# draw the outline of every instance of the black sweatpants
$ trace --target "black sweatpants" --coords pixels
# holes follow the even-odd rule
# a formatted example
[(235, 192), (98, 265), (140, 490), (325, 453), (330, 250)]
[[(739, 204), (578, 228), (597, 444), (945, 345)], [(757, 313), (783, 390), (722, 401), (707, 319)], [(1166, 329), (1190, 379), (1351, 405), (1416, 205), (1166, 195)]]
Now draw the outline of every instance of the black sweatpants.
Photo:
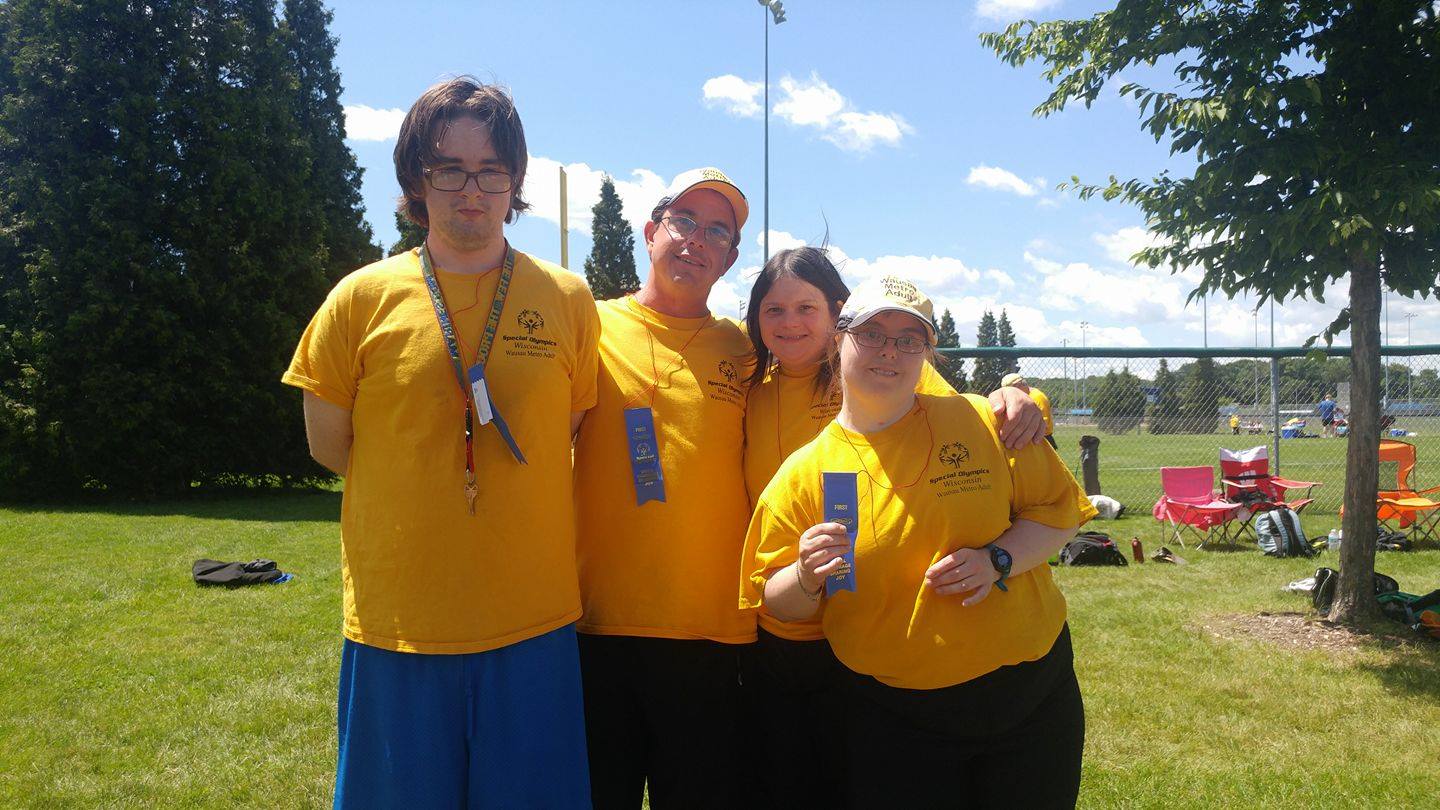
[(751, 810), (802, 810), (806, 808), (847, 808), (848, 785), (839, 780), (815, 779), (815, 768), (827, 769), (846, 761), (843, 717), (847, 670), (836, 658), (827, 640), (795, 641), (778, 637), (760, 628), (757, 643), (748, 647), (742, 657), (743, 686), (746, 708), (742, 750), (754, 759), (747, 770), (756, 778), (745, 806)]
[(898, 689), (846, 670), (850, 684), (848, 776), (854, 808), (1073, 808), (1078, 798), (1084, 735), (1084, 708), (1074, 669), (1069, 629), (1064, 627), (1049, 653), (1036, 661), (1005, 667), (962, 684), (935, 690)]
[(743, 800), (736, 789), (743, 779), (738, 733), (741, 711), (739, 692), (739, 657), (742, 646), (709, 641), (581, 634), (579, 640), (593, 805), (598, 810), (639, 810), (648, 781), (650, 807), (656, 810), (672, 808), (733, 808)]

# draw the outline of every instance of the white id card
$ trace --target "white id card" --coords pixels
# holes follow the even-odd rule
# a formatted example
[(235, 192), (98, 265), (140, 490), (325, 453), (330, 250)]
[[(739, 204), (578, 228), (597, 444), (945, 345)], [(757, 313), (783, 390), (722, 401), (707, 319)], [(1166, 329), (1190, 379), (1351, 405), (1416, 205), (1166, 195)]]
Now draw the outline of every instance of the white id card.
[(476, 409), (475, 415), (479, 425), (485, 425), (493, 420), (493, 414), (483, 367), (478, 365), (471, 367), (469, 375), (471, 390)]

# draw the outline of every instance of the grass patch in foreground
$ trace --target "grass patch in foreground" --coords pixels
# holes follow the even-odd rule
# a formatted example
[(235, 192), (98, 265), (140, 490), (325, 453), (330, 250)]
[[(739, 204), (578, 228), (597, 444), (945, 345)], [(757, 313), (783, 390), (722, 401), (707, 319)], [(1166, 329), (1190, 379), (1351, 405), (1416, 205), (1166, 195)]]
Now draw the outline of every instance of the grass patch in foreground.
[[(334, 703), (339, 654), (338, 495), (313, 493), (129, 507), (0, 509), (0, 547), (9, 565), (0, 586), (0, 806), (163, 806), (323, 807), (329, 803), (334, 763)], [(1067, 596), (1089, 728), (1081, 803), (1085, 807), (1429, 806), (1436, 781), (1423, 745), (1440, 725), (1440, 644), (1368, 636), (1329, 646), (1292, 648), (1245, 629), (1253, 616), (1305, 611), (1305, 599), (1279, 591), (1285, 583), (1337, 562), (1333, 552), (1314, 560), (1271, 560), (1256, 552), (1177, 549), (1192, 564), (1177, 568), (1150, 562), (1121, 569), (1058, 569), (1055, 574)], [(298, 575), (291, 583), (230, 591), (195, 588), (188, 577), (193, 558), (247, 559), (268, 556)], [(1440, 587), (1440, 551), (1382, 554), (1377, 565), (1413, 592)], [(1155, 522), (1139, 516), (1095, 525), (1123, 543), (1137, 534), (1154, 550)]]

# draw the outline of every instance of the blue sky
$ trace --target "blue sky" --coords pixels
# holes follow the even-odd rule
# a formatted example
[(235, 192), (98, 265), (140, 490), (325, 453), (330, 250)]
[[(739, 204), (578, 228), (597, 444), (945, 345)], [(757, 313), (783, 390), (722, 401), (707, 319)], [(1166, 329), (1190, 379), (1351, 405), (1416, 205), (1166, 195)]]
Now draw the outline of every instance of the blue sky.
[[(1148, 240), (1139, 212), (1120, 203), (1082, 202), (1054, 187), (1074, 174), (1093, 182), (1186, 167), (1140, 130), (1137, 106), (1111, 91), (1088, 110), (1080, 106), (1043, 120), (1030, 113), (1049, 91), (1036, 66), (1010, 68), (979, 44), (978, 35), (1020, 18), (1083, 17), (1107, 6), (1079, 0), (977, 0), (894, 3), (786, 0), (787, 23), (770, 28), (770, 249), (817, 243), (826, 235), (848, 282), (891, 271), (909, 276), (956, 318), (963, 343), (971, 344), (983, 308), (1008, 309), (1021, 345), (1079, 344), (1082, 320), (1091, 346), (1201, 346), (1201, 305), (1184, 303), (1196, 276), (1133, 267), (1127, 258)], [(396, 240), (392, 212), (398, 191), (390, 156), (401, 117), (425, 86), (464, 72), (510, 88), (525, 124), (531, 160), (525, 189), (535, 209), (508, 231), (514, 246), (559, 261), (558, 166), (569, 173), (570, 267), (579, 271), (590, 246), (588, 223), (603, 172), (615, 178), (630, 220), (639, 224), (671, 179), (685, 169), (715, 164), (733, 177), (753, 203), (738, 262), (711, 295), (712, 310), (735, 317), (762, 260), (764, 9), (753, 0), (651, 4), (568, 2), (455, 3), (348, 0), (332, 3), (350, 144), (364, 169), (367, 217), (385, 243)], [(1276, 343), (1293, 346), (1326, 325), (1346, 297), (1342, 285), (1322, 303), (1294, 300), (1276, 308)], [(1255, 325), (1249, 301), (1209, 300), (1209, 345), (1252, 346)], [(1414, 342), (1440, 342), (1440, 305), (1390, 297), (1391, 344), (1405, 343), (1405, 312), (1414, 312)], [(1259, 318), (1261, 344), (1269, 344), (1268, 312)], [(643, 279), (649, 264), (637, 249), (637, 265)]]

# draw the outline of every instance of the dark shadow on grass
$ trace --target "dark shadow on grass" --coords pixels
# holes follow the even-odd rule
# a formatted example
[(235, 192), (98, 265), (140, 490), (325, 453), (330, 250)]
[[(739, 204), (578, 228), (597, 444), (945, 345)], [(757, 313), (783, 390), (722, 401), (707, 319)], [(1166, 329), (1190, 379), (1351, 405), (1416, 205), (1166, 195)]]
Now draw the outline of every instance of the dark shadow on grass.
[(138, 517), (179, 516), (206, 519), (266, 522), (294, 522), (339, 521), (342, 492), (316, 488), (291, 488), (287, 489), (233, 489), (199, 492), (184, 498), (149, 501), (129, 501), (101, 495), (77, 497), (63, 502), (0, 503), (0, 507), (22, 514), (101, 514)]
[[(1388, 692), (1429, 702), (1433, 704), (1440, 704), (1440, 640), (1427, 639), (1410, 633), (1407, 642), (1393, 648), (1387, 652), (1386, 661), (1380, 664), (1359, 664), (1358, 669), (1375, 675)], [(1406, 632), (1403, 626), (1396, 624), (1400, 632)]]

